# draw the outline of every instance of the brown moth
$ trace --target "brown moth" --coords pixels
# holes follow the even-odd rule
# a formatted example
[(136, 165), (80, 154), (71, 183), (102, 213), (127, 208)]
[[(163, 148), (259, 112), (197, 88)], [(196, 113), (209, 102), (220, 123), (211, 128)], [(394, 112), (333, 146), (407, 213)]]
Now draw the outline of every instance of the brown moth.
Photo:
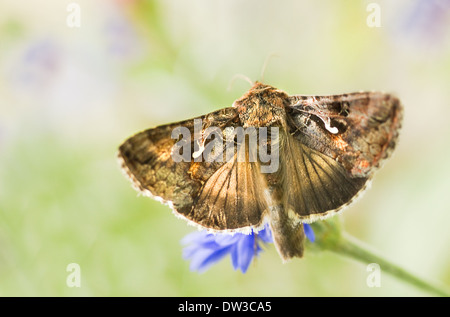
[[(256, 82), (250, 90), (229, 107), (193, 119), (161, 126), (141, 132), (131, 137), (120, 146), (118, 156), (123, 170), (137, 190), (170, 206), (177, 215), (203, 228), (216, 232), (244, 232), (257, 231), (269, 222), (277, 250), (284, 261), (303, 255), (305, 234), (302, 223), (310, 223), (335, 214), (348, 205), (363, 191), (374, 172), (393, 150), (397, 140), (402, 117), (402, 108), (398, 99), (391, 95), (378, 92), (361, 92), (338, 95), (320, 96), (289, 95), (285, 92), (268, 85)], [(261, 172), (261, 168), (269, 163), (257, 156), (251, 161), (250, 145), (250, 134), (243, 138), (233, 138), (232, 143), (236, 146), (230, 153), (225, 147), (233, 130), (240, 128), (244, 129), (257, 128), (253, 134), (260, 135), (263, 128), (277, 128), (277, 139), (261, 138), (256, 147), (257, 151), (263, 148), (270, 154), (276, 147), (278, 155), (270, 161), (278, 160), (277, 168), (270, 172)], [(216, 148), (207, 153), (206, 149), (212, 138), (208, 131), (212, 125), (221, 131), (215, 137), (227, 142), (216, 143)], [(188, 134), (188, 139), (173, 138), (173, 131), (182, 126)], [(174, 160), (174, 153), (181, 150), (189, 152), (186, 160)], [(200, 134), (195, 132), (195, 119), (201, 123)], [(214, 160), (210, 158), (224, 157), (226, 151), (228, 159)], [(203, 153), (211, 159), (198, 159)], [(222, 143), (223, 148), (216, 149)]]

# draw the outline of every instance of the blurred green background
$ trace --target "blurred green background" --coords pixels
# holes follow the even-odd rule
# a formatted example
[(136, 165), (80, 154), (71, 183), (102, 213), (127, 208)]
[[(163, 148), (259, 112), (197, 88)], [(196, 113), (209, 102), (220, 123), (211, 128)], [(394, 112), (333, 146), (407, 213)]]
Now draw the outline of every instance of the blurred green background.
[[(263, 76), (264, 82), (293, 94), (335, 94), (363, 90), (380, 90), (395, 93), (405, 106), (404, 122), (399, 144), (393, 156), (377, 174), (369, 191), (340, 216), (346, 231), (386, 258), (419, 276), (443, 285), (450, 286), (450, 165), (446, 165), (450, 156), (450, 10), (449, 1), (376, 1), (380, 9), (381, 27), (369, 27), (367, 5), (373, 1), (260, 1), (163, 0), (159, 1), (74, 1), (81, 9), (80, 27), (68, 27), (67, 20), (72, 13), (66, 10), (71, 1), (51, 0), (30, 2), (6, 0), (0, 4), (0, 296), (416, 296), (429, 295), (386, 275), (381, 274), (381, 288), (368, 288), (366, 265), (331, 253), (306, 252), (306, 256), (283, 265), (273, 246), (269, 245), (245, 275), (233, 270), (228, 257), (203, 274), (189, 271), (189, 263), (182, 259), (180, 239), (195, 229), (173, 216), (168, 207), (136, 193), (121, 173), (116, 160), (116, 149), (127, 137), (143, 129), (196, 116), (229, 106), (250, 87), (246, 81), (238, 79), (228, 88), (233, 75), (242, 74), (259, 81), (264, 62), (272, 54)], [(67, 287), (68, 263), (79, 263), (81, 270), (81, 287)]]

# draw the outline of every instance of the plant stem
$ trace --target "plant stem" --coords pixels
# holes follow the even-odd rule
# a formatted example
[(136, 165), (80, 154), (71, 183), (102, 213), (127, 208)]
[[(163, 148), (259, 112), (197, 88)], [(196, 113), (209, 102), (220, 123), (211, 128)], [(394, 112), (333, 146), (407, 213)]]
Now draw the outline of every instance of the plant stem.
[(363, 247), (360, 242), (356, 240), (352, 237), (341, 235), (341, 237), (334, 243), (332, 248), (327, 248), (329, 250), (345, 256), (348, 256), (359, 261), (366, 263), (377, 263), (381, 268), (383, 272), (386, 272), (399, 279), (423, 290), (441, 296), (450, 296), (449, 293), (436, 286), (417, 277), (396, 265), (373, 253), (367, 250), (367, 248)]

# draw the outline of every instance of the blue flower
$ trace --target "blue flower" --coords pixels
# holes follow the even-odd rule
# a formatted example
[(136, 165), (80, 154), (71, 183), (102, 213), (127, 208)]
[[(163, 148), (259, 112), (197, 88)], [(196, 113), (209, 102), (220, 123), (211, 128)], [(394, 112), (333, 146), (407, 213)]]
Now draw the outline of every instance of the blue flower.
[[(235, 270), (239, 269), (245, 274), (253, 258), (257, 256), (262, 250), (260, 243), (272, 243), (273, 241), (271, 230), (267, 224), (262, 230), (256, 233), (253, 231), (249, 234), (236, 233), (232, 235), (228, 234), (214, 234), (203, 231), (194, 232), (184, 237), (181, 242), (186, 246), (183, 251), (183, 258), (191, 261), (190, 266), (190, 270), (195, 271), (204, 272), (212, 265), (220, 260), (228, 254), (230, 254), (233, 267)], [(308, 224), (304, 224), (305, 233), (308, 239), (312, 242), (314, 241), (314, 233)]]
[(315, 236), (314, 232), (312, 228), (309, 224), (303, 223), (305, 234), (309, 241), (314, 242), (315, 240)]

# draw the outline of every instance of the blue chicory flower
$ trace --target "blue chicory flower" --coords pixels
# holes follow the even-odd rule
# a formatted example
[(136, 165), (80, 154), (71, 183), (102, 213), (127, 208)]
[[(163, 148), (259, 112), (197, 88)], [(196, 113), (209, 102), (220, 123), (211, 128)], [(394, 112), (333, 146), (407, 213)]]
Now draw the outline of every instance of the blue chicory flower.
[[(245, 274), (251, 262), (262, 250), (260, 243), (273, 243), (272, 232), (267, 224), (262, 230), (256, 233), (253, 231), (249, 234), (236, 233), (232, 235), (228, 234), (214, 234), (203, 231), (194, 232), (184, 237), (181, 242), (186, 246), (183, 251), (183, 258), (191, 261), (190, 268), (193, 271), (203, 272), (205, 271), (228, 254), (230, 254), (233, 267), (235, 270), (239, 269)], [(304, 224), (304, 228), (306, 236), (312, 243), (314, 240), (314, 232), (308, 224)]]
[(312, 228), (309, 224), (303, 223), (305, 234), (308, 239), (310, 242), (314, 242), (315, 240), (315, 236), (314, 232)]

